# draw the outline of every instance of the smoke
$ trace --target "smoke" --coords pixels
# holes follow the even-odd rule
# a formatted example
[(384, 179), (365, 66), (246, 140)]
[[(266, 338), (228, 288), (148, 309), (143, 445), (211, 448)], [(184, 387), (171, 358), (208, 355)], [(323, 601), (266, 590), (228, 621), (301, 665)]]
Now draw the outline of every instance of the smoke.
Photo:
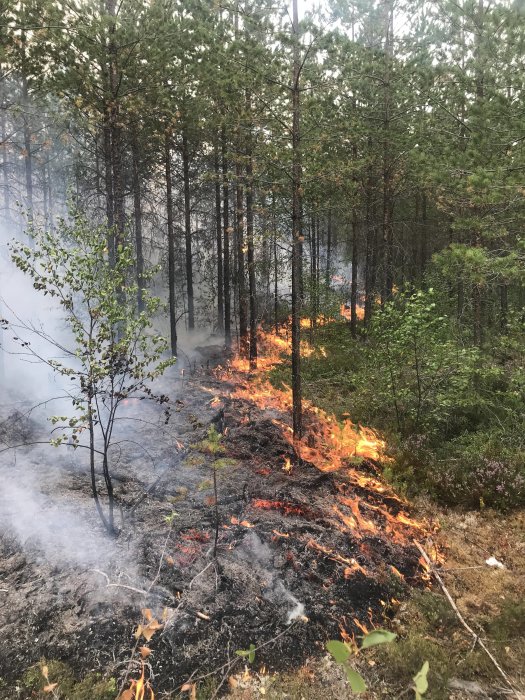
[[(60, 495), (56, 489), (53, 495), (46, 493), (46, 484), (40, 482), (37, 488), (28, 484), (23, 476), (33, 479), (35, 472), (30, 470), (31, 462), (24, 460), (11, 479), (5, 481), (0, 496), (0, 521), (8, 532), (15, 537), (27, 553), (31, 553), (36, 560), (42, 559), (53, 565), (60, 566), (72, 564), (88, 568), (99, 566), (107, 568), (114, 565), (117, 552), (116, 541), (105, 537), (100, 528), (93, 520), (94, 512), (92, 503), (80, 498), (72, 499), (70, 494)], [(41, 457), (49, 459), (49, 455), (39, 453)], [(36, 456), (33, 451), (31, 456), (33, 460)]]
[[(60, 307), (54, 300), (33, 288), (30, 278), (16, 268), (10, 257), (8, 244), (12, 238), (11, 232), (0, 226), (0, 317), (8, 321), (8, 330), (0, 330), (0, 476), (2, 483), (0, 494), (0, 526), (5, 534), (14, 536), (26, 553), (36, 560), (42, 559), (57, 565), (73, 564), (90, 567), (97, 563), (103, 566), (115, 561), (115, 543), (106, 538), (98, 521), (92, 499), (86, 498), (88, 479), (86, 457), (64, 448), (33, 446), (14, 449), (16, 445), (46, 442), (50, 439), (52, 427), (48, 420), (50, 415), (72, 415), (72, 408), (67, 380), (54, 371), (45, 361), (60, 355), (53, 341), (57, 341), (64, 346), (71, 346), (71, 338)], [(23, 346), (23, 342), (30, 343), (29, 349)]]
[[(57, 397), (67, 396), (67, 386), (49, 366), (38, 357), (48, 360), (56, 357), (58, 351), (51, 339), (67, 346), (70, 340), (63, 318), (63, 313), (56, 301), (34, 289), (30, 278), (18, 269), (11, 260), (8, 244), (13, 238), (9, 231), (0, 226), (0, 317), (8, 321), (10, 327), (6, 330), (0, 330), (0, 381), (2, 388), (2, 403), (5, 409), (6, 404), (31, 406), (42, 401), (48, 401)], [(57, 413), (69, 403), (63, 400), (58, 402), (52, 412)], [(22, 342), (31, 343), (24, 348)]]
[(305, 607), (286, 587), (282, 579), (278, 577), (274, 570), (272, 552), (267, 544), (262, 542), (256, 533), (250, 531), (245, 537), (241, 545), (236, 551), (239, 558), (250, 565), (250, 570), (254, 572), (259, 579), (265, 583), (263, 593), (264, 598), (278, 606), (284, 608), (286, 612), (286, 623), (290, 624), (294, 619), (304, 616)]

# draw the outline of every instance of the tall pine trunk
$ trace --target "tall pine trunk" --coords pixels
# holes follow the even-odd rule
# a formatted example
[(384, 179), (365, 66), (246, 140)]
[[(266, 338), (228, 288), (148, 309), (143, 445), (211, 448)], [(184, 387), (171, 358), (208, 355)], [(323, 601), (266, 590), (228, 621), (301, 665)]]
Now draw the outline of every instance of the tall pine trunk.
[(301, 148), (301, 116), (300, 93), (301, 62), (299, 38), (298, 0), (292, 0), (293, 63), (291, 93), (292, 103), (292, 353), (292, 393), (293, 433), (295, 439), (300, 438), (302, 433), (302, 399), (300, 346), (301, 338), (300, 324), (302, 287), (302, 171)]
[(184, 128), (182, 135), (182, 150), (183, 170), (184, 192), (184, 217), (185, 245), (186, 281), (188, 312), (188, 327), (191, 331), (195, 327), (194, 308), (193, 269), (191, 226), (191, 211), (190, 188), (189, 159), (189, 148), (186, 128)]
[(249, 290), (249, 325), (250, 335), (249, 358), (250, 368), (254, 370), (257, 366), (257, 310), (256, 287), (255, 259), (254, 250), (254, 220), (253, 201), (254, 197), (253, 168), (253, 157), (251, 151), (249, 151), (246, 169), (247, 188), (246, 186), (246, 225)]
[(26, 77), (22, 78), (22, 101), (24, 112), (23, 126), (24, 148), (25, 181), (26, 187), (26, 207), (28, 218), (28, 223), (32, 226), (34, 215), (33, 188), (33, 156), (32, 149), (31, 132), (29, 114), (29, 106), (28, 85)]
[(240, 353), (242, 357), (248, 357), (249, 351), (247, 299), (246, 294), (245, 265), (244, 238), (244, 201), (242, 178), (242, 166), (237, 162), (236, 169), (236, 192), (235, 223), (237, 264), (236, 275), (236, 280), (238, 295), (239, 335), (239, 343)]
[(231, 297), (230, 282), (231, 278), (230, 267), (230, 237), (231, 231), (229, 221), (229, 191), (228, 174), (227, 149), (225, 129), (223, 128), (221, 132), (222, 179), (223, 201), (224, 260), (224, 321), (225, 345), (230, 348), (231, 342)]
[(172, 356), (176, 356), (177, 352), (177, 328), (175, 288), (175, 238), (173, 218), (172, 174), (171, 173), (171, 137), (167, 132), (165, 138), (164, 151), (165, 176), (166, 192), (167, 226), (168, 242), (168, 274), (169, 296), (169, 310), (170, 330), (171, 350)]
[(222, 229), (221, 194), (221, 181), (219, 157), (218, 147), (215, 143), (214, 150), (215, 197), (215, 212), (216, 234), (217, 277), (217, 331), (222, 334), (224, 331), (224, 299), (223, 262)]
[(144, 301), (143, 297), (144, 287), (144, 263), (143, 248), (142, 225), (141, 187), (140, 170), (140, 157), (138, 140), (135, 132), (132, 138), (132, 165), (133, 187), (134, 217), (136, 264), (137, 296), (137, 305), (139, 313), (144, 310)]
[(354, 339), (357, 335), (357, 308), (358, 266), (358, 226), (356, 205), (354, 205), (352, 216), (352, 222), (351, 226), (352, 230), (352, 246), (351, 269), (351, 318), (350, 320), (351, 334)]

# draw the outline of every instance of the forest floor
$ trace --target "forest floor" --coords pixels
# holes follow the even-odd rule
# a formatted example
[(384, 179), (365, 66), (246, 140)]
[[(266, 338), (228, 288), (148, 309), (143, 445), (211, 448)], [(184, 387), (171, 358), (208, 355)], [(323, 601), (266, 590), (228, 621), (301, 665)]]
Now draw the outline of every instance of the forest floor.
[[(406, 513), (407, 504), (381, 482), (374, 462), (362, 460), (341, 472), (323, 473), (307, 462), (297, 462), (282, 432), (282, 422), (290, 419), (276, 410), (264, 411), (234, 393), (240, 380), (213, 370), (205, 359), (193, 377), (171, 376), (176, 413), (167, 427), (160, 412), (142, 403), (130, 406), (114, 469), (122, 517), (120, 537), (110, 541), (101, 531), (90, 496), (86, 459), (76, 452), (37, 447), (19, 449), (0, 463), (0, 627), (5, 642), (0, 648), (0, 696), (8, 700), (50, 697), (53, 692), (68, 700), (110, 700), (140, 672), (134, 633), (140, 623), (152, 633), (146, 665), (151, 667), (157, 698), (194, 697), (206, 700), (228, 691), (235, 700), (344, 698), (352, 697), (339, 667), (328, 658), (323, 648), (327, 640), (361, 635), (361, 629), (387, 626), (400, 636), (396, 643), (361, 654), (355, 663), (371, 689), (366, 698), (394, 698), (406, 692), (424, 660), (430, 663), (428, 698), (509, 698), (501, 677), (462, 627), (436, 583), (431, 587), (411, 539), (423, 535)], [(413, 504), (410, 516), (426, 524), (439, 549), (445, 554), (443, 578), (463, 615), (489, 646), (516, 687), (524, 688), (525, 648), (525, 546), (523, 513), (510, 516), (440, 510), (427, 501)], [(39, 441), (47, 428), (37, 417), (3, 406), (0, 429), (4, 443)], [(235, 653), (256, 646), (253, 664)], [(361, 513), (355, 534), (341, 524)], [(492, 555), (506, 568), (490, 568), (484, 561)], [(213, 557), (217, 506), (219, 519), (216, 561)], [(52, 690), (44, 693), (43, 659)], [(212, 484), (217, 477), (217, 504)]]

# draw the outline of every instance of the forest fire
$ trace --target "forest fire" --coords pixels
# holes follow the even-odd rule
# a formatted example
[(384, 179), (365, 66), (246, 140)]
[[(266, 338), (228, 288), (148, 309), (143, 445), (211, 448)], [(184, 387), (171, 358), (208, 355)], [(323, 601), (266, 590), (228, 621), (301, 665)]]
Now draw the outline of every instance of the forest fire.
[[(409, 545), (415, 536), (425, 535), (425, 526), (410, 518), (403, 510), (403, 501), (374, 475), (364, 472), (356, 466), (355, 460), (387, 461), (385, 442), (374, 430), (355, 424), (347, 417), (342, 422), (304, 399), (304, 433), (301, 439), (295, 439), (289, 421), (292, 404), (292, 395), (290, 387), (277, 388), (268, 380), (267, 372), (282, 361), (283, 355), (290, 354), (291, 344), (289, 330), (285, 325), (278, 334), (259, 329), (259, 355), (258, 370), (249, 370), (247, 362), (235, 357), (228, 367), (228, 379), (234, 385), (231, 398), (247, 402), (268, 414), (284, 440), (300, 461), (314, 465), (321, 473), (334, 475), (339, 493), (331, 507), (333, 529), (351, 534), (357, 542), (372, 536), (385, 535), (398, 545)], [(308, 518), (311, 514), (308, 510), (288, 500), (255, 498), (251, 501), (254, 508), (277, 511), (287, 516), (296, 515)], [(290, 457), (286, 457), (282, 472), (293, 477), (293, 467)], [(301, 347), (308, 353), (315, 350), (304, 340)], [(250, 383), (246, 385), (245, 376), (250, 371)], [(320, 324), (330, 320), (319, 319)], [(366, 499), (360, 495), (364, 490)], [(270, 473), (263, 469), (260, 473)], [(339, 556), (332, 552), (331, 556)]]
[[(384, 458), (385, 442), (371, 429), (355, 425), (348, 417), (341, 422), (306, 400), (303, 403), (306, 414), (314, 417), (301, 440), (294, 440), (290, 427), (284, 423), (282, 425), (283, 433), (300, 458), (312, 462), (321, 471), (338, 471), (346, 461), (354, 458), (379, 459)], [(265, 410), (273, 409), (282, 412), (289, 413), (292, 405), (292, 393), (289, 387), (278, 389), (269, 382), (266, 376), (267, 372), (282, 361), (282, 355), (291, 353), (291, 339), (286, 326), (279, 334), (259, 330), (259, 345), (260, 353), (257, 370), (251, 373), (251, 379), (249, 388), (239, 381), (233, 396), (248, 400)], [(248, 360), (237, 357), (230, 362), (229, 369), (242, 374), (250, 371)], [(310, 355), (316, 350), (304, 339), (301, 344), (301, 352), (305, 357)]]

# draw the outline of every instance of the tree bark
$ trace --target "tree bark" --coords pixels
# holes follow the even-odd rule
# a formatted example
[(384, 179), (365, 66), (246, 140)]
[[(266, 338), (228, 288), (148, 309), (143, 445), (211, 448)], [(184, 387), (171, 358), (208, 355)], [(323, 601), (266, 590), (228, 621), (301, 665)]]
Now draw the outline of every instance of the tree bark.
[(183, 170), (184, 192), (185, 250), (186, 274), (186, 281), (188, 312), (188, 326), (189, 330), (193, 330), (195, 326), (194, 313), (193, 267), (191, 225), (190, 177), (189, 170), (189, 147), (186, 126), (182, 134), (182, 150)]
[(236, 240), (237, 263), (236, 279), (238, 294), (239, 336), (239, 343), (240, 355), (247, 358), (249, 354), (248, 323), (245, 272), (244, 233), (244, 202), (242, 178), (242, 168), (239, 162), (236, 166)]
[(332, 211), (331, 209), (328, 210), (327, 225), (327, 233), (326, 256), (325, 283), (327, 288), (331, 287), (330, 286), (331, 272), (331, 265), (332, 243)]
[(34, 215), (33, 190), (33, 169), (32, 150), (31, 133), (29, 117), (29, 106), (28, 85), (26, 77), (22, 78), (22, 101), (24, 112), (23, 126), (24, 146), (25, 179), (26, 183), (26, 206), (28, 218), (28, 223), (31, 227), (33, 223)]
[(141, 188), (140, 171), (140, 157), (138, 140), (136, 133), (134, 133), (132, 143), (132, 164), (133, 186), (134, 210), (135, 243), (136, 259), (137, 299), (137, 304), (138, 312), (141, 313), (144, 309), (144, 301), (143, 297), (144, 287), (144, 262), (143, 249), (142, 226)]
[(166, 133), (165, 140), (165, 152), (164, 156), (165, 166), (166, 196), (167, 222), (168, 244), (168, 274), (169, 296), (169, 310), (170, 330), (171, 350), (172, 356), (176, 356), (177, 352), (177, 327), (175, 289), (175, 239), (173, 219), (173, 205), (172, 186), (171, 163), (171, 138), (170, 134)]
[(302, 433), (302, 399), (300, 346), (301, 338), (300, 322), (302, 289), (302, 170), (301, 147), (301, 116), (300, 93), (301, 63), (299, 37), (298, 0), (293, 0), (292, 6), (293, 63), (291, 92), (292, 104), (292, 353), (292, 364), (293, 432), (295, 440), (300, 438)]
[(231, 300), (230, 281), (231, 277), (230, 272), (230, 234), (231, 232), (229, 222), (229, 196), (228, 167), (226, 151), (227, 146), (226, 141), (225, 129), (223, 128), (221, 133), (222, 179), (223, 201), (223, 219), (224, 241), (224, 321), (225, 345), (229, 348), (231, 344)]
[(250, 369), (255, 369), (257, 366), (257, 300), (254, 246), (254, 222), (253, 201), (254, 197), (253, 168), (253, 158), (250, 145), (246, 169), (246, 225), (249, 290), (249, 320), (250, 338), (249, 357)]
[(352, 216), (352, 238), (351, 277), (351, 313), (350, 326), (351, 334), (354, 339), (357, 335), (357, 292), (358, 282), (357, 278), (358, 274), (358, 226), (356, 206), (354, 205)]
[(384, 52), (385, 68), (383, 94), (383, 163), (382, 167), (383, 195), (383, 215), (382, 219), (383, 235), (383, 281), (381, 299), (382, 305), (392, 297), (394, 277), (393, 256), (394, 249), (393, 242), (393, 183), (391, 143), (391, 74), (393, 55), (393, 0), (388, 0), (384, 5), (385, 19), (385, 45)]
[(214, 150), (215, 195), (216, 244), (217, 266), (217, 331), (222, 334), (224, 331), (224, 292), (223, 267), (222, 232), (221, 191), (221, 181), (218, 146), (215, 143)]

